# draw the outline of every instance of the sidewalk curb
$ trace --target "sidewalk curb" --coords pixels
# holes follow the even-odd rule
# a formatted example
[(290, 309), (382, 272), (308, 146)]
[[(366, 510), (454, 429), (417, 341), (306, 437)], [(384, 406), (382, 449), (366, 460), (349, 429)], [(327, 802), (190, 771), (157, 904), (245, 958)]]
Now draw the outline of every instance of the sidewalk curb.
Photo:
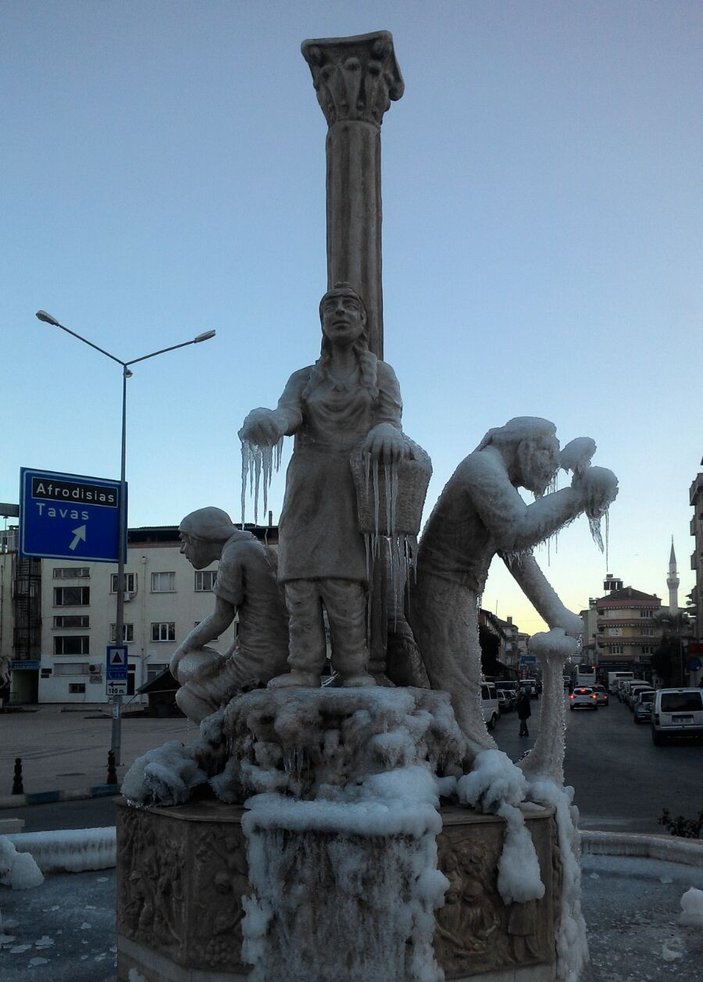
[(689, 839), (648, 834), (607, 832), (592, 830), (580, 832), (583, 855), (600, 855), (641, 857), (694, 866), (703, 866), (703, 840)]
[(118, 795), (122, 792), (119, 784), (104, 784), (76, 790), (55, 790), (5, 796), (0, 796), (0, 809), (18, 808), (30, 805), (98, 798)]

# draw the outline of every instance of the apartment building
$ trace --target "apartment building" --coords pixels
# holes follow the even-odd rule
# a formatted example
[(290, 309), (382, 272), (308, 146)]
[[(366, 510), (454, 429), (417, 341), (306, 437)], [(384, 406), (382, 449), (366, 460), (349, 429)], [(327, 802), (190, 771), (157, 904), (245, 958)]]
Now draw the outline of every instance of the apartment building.
[[(110, 563), (21, 558), (17, 551), (16, 530), (9, 530), (0, 544), (0, 655), (9, 659), (11, 670), (10, 701), (18, 703), (107, 703), (105, 671), (107, 645), (115, 643), (117, 567)], [(128, 649), (128, 700), (143, 701), (136, 691), (167, 667), (172, 653), (191, 629), (213, 611), (216, 565), (196, 572), (181, 553), (177, 526), (135, 528), (128, 532), (124, 626), (124, 642)], [(275, 545), (276, 528), (250, 528), (261, 539)], [(223, 651), (233, 642), (236, 622), (216, 645)]]
[(612, 574), (607, 574), (604, 584), (604, 596), (589, 600), (589, 610), (584, 612), (587, 632), (581, 657), (603, 670), (645, 670), (650, 666), (652, 657), (662, 638), (662, 626), (654, 614), (662, 608), (661, 599), (628, 586), (624, 588), (622, 580)]

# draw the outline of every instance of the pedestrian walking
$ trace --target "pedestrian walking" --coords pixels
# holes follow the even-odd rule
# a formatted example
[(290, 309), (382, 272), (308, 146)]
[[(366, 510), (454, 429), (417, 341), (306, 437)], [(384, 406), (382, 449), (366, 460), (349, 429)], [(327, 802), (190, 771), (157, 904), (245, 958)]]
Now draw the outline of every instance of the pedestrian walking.
[(529, 736), (527, 721), (531, 715), (531, 703), (530, 696), (525, 689), (521, 689), (518, 695), (516, 708), (518, 717), (520, 721), (520, 725), (519, 736)]

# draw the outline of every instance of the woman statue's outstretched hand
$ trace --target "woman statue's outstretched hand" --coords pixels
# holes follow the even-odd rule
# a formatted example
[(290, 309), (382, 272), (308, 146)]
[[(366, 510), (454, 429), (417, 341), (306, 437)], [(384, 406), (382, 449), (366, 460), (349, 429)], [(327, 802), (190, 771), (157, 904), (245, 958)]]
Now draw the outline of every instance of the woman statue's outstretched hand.
[(246, 417), (238, 435), (241, 440), (261, 447), (274, 446), (284, 434), (285, 427), (278, 411), (265, 408), (258, 408), (251, 411)]

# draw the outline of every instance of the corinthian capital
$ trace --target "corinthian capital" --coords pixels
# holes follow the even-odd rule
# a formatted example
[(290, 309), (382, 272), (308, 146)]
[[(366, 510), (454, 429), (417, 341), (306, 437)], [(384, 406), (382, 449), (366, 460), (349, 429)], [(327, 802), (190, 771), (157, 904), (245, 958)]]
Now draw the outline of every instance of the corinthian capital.
[(396, 60), (391, 32), (382, 31), (353, 37), (306, 40), (301, 45), (302, 54), (310, 67), (318, 100), (329, 126), (341, 120), (358, 120), (372, 123), (379, 127), (391, 101), (400, 99), (404, 90), (404, 83)]

